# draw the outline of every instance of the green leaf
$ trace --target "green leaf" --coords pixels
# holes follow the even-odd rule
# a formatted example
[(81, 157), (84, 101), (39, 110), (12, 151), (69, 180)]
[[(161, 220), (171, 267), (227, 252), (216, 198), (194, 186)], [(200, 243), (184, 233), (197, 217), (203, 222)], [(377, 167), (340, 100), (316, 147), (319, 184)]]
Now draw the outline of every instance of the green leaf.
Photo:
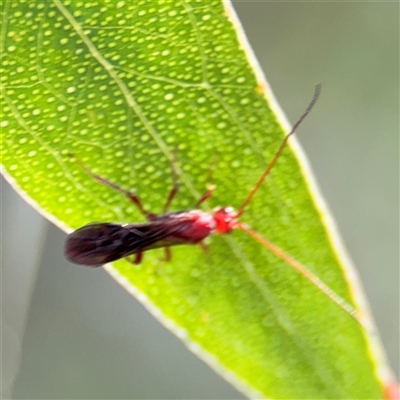
[[(137, 192), (148, 211), (160, 214), (172, 184), (170, 161), (176, 147), (180, 190), (173, 202), (174, 210), (192, 209), (210, 181), (210, 170), (217, 189), (208, 202), (208, 210), (218, 205), (239, 207), (275, 153), (284, 135), (275, 103), (248, 49), (230, 5), (217, 0), (201, 1), (26, 1), (5, 1), (3, 8), (2, 45), (2, 159), (4, 172), (20, 192), (55, 223), (68, 231), (94, 221), (143, 222), (143, 215), (123, 195), (94, 181), (68, 156), (72, 152), (97, 173), (126, 188)], [(165, 262), (163, 250), (148, 251), (141, 265), (133, 265), (122, 259), (106, 269), (197, 354), (248, 396), (278, 398), (382, 398), (382, 361), (371, 355), (377, 346), (365, 329), (300, 274), (244, 233), (236, 230), (230, 236), (211, 236), (207, 254), (198, 246), (180, 246), (173, 248), (172, 262)], [(363, 300), (353, 280), (351, 289), (345, 278), (351, 271), (341, 255), (337, 237), (300, 151), (295, 146), (286, 149), (273, 170), (242, 217), (245, 222), (304, 264), (344, 299), (365, 313), (360, 304)]]

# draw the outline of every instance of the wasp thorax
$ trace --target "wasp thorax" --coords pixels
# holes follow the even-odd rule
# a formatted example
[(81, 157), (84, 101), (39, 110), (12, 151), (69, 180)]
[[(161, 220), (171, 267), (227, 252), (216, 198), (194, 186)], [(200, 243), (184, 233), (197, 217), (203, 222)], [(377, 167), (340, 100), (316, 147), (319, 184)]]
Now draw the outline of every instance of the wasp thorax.
[(213, 216), (216, 224), (216, 228), (217, 232), (222, 233), (227, 233), (231, 232), (234, 228), (237, 221), (237, 214), (233, 207), (226, 207), (224, 208), (219, 208), (215, 210)]

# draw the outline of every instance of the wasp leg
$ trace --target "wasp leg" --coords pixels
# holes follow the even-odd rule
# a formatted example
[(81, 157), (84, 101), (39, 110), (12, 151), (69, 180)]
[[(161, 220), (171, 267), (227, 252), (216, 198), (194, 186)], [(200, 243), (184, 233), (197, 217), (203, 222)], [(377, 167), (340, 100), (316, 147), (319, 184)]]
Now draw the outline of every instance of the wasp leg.
[(170, 191), (163, 209), (163, 214), (167, 213), (173, 200), (177, 194), (179, 189), (178, 174), (177, 175), (176, 164), (176, 158), (177, 148), (175, 148), (173, 153), (173, 157), (171, 161), (171, 173), (173, 181), (173, 185), (171, 191)]
[(208, 188), (207, 190), (200, 198), (196, 203), (195, 206), (196, 207), (200, 206), (203, 203), (209, 198), (211, 197), (216, 188), (216, 186), (213, 182), (213, 177), (212, 177), (214, 169), (215, 169), (215, 165), (218, 154), (214, 154), (213, 160), (209, 167), (209, 171), (207, 179), (207, 184)]
[(211, 197), (216, 188), (216, 185), (211, 185), (208, 189), (200, 198), (197, 202), (196, 201), (195, 207), (198, 207), (199, 206), (209, 198)]
[(133, 255), (126, 257), (125, 258), (129, 263), (137, 265), (138, 264), (140, 264), (143, 258), (143, 252), (140, 252)]
[(96, 174), (79, 159), (75, 155), (71, 154), (70, 156), (80, 165), (85, 172), (98, 182), (115, 190), (125, 195), (137, 206), (139, 210), (149, 221), (153, 221), (157, 218), (156, 215), (145, 210), (140, 199), (136, 194), (125, 189), (120, 186), (97, 174)]
[(172, 257), (172, 253), (170, 247), (165, 247), (165, 261), (169, 262), (170, 260), (171, 262)]
[(137, 253), (136, 253), (133, 263), (136, 264), (140, 264), (143, 258), (143, 252), (139, 252)]

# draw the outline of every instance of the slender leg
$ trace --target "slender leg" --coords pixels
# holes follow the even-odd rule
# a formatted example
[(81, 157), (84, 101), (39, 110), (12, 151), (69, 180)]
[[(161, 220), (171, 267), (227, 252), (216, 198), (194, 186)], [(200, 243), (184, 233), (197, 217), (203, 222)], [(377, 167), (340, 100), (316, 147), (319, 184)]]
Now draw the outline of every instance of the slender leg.
[(170, 260), (171, 262), (172, 257), (172, 253), (170, 247), (165, 247), (165, 261), (169, 262)]
[[(167, 213), (172, 202), (178, 192), (179, 188), (178, 176), (175, 165), (176, 165), (176, 158), (177, 148), (174, 148), (173, 158), (171, 161), (171, 170), (173, 181), (173, 186), (168, 196), (165, 204), (163, 210), (163, 214)], [(207, 199), (211, 197), (213, 193), (216, 188), (216, 185), (212, 184), (212, 169), (210, 166), (209, 176), (208, 174), (209, 187), (207, 191), (202, 195), (200, 199), (196, 202), (195, 207), (197, 207), (207, 200)]]
[(138, 252), (140, 253), (133, 254), (126, 257), (125, 258), (129, 263), (134, 264), (140, 264), (143, 258), (143, 254), (142, 252)]
[(168, 196), (165, 204), (163, 208), (163, 214), (167, 213), (173, 200), (177, 194), (179, 189), (178, 177), (175, 165), (176, 165), (176, 158), (177, 148), (176, 146), (173, 153), (173, 157), (171, 161), (171, 173), (173, 181), (173, 186)]
[(173, 199), (174, 199), (177, 193), (178, 193), (179, 187), (178, 183), (174, 180), (173, 186), (169, 194), (166, 202), (163, 208), (163, 214), (166, 214), (169, 209)]
[[(173, 180), (173, 186), (168, 196), (165, 204), (163, 210), (163, 214), (167, 213), (173, 200), (177, 194), (179, 189), (178, 175), (176, 169), (175, 164), (176, 166), (176, 161), (177, 147), (175, 147), (172, 160), (171, 161), (171, 172)], [(213, 193), (216, 188), (216, 185), (212, 184), (212, 173), (213, 169), (212, 165), (216, 162), (213, 161), (213, 164), (211, 164), (208, 176), (209, 186), (208, 190), (202, 195), (200, 199), (196, 202), (195, 207), (197, 207), (207, 200), (207, 199), (211, 197)]]
[(124, 194), (137, 206), (139, 210), (149, 221), (153, 221), (156, 217), (156, 215), (145, 210), (138, 196), (135, 194), (125, 189), (103, 177), (99, 175), (92, 172), (82, 161), (78, 159), (75, 155), (71, 154), (70, 156), (75, 159), (75, 160), (82, 168), (85, 172), (98, 182)]
[(216, 161), (218, 157), (218, 153), (215, 153), (210, 164), (207, 178), (208, 188), (207, 190), (200, 198), (196, 203), (194, 207), (198, 207), (199, 206), (203, 203), (209, 198), (211, 197), (216, 188), (216, 186), (213, 182), (213, 177), (212, 177), (215, 167)]
[(133, 262), (135, 264), (140, 264), (143, 258), (143, 252), (138, 252), (140, 253), (136, 253), (135, 258)]
[(197, 207), (199, 206), (209, 198), (211, 197), (216, 188), (216, 185), (211, 185), (206, 192), (202, 195), (200, 199), (196, 202), (195, 207)]

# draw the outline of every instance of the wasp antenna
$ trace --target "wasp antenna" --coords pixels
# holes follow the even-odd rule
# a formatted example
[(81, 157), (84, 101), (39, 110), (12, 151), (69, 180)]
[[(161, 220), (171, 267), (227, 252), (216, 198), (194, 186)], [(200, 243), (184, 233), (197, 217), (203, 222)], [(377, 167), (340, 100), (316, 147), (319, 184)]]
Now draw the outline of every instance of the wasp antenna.
[(322, 86), (320, 83), (315, 86), (314, 93), (314, 95), (310, 103), (307, 108), (303, 113), (296, 123), (294, 125), (291, 130), (288, 134), (287, 137), (288, 137), (293, 134), (306, 117), (311, 111), (316, 103), (320, 95)]
[(256, 193), (263, 182), (277, 162), (288, 141), (289, 138), (295, 131), (311, 111), (316, 103), (320, 95), (321, 91), (321, 84), (316, 84), (314, 94), (310, 103), (306, 109), (301, 116), (293, 126), (290, 132), (286, 135), (277, 151), (274, 156), (272, 160), (267, 167), (240, 207), (237, 212), (237, 216), (241, 215)]
[(302, 275), (342, 309), (357, 321), (361, 326), (366, 327), (362, 320), (359, 317), (355, 308), (336, 293), (319, 278), (303, 265), (276, 245), (268, 240), (257, 232), (252, 229), (247, 225), (242, 223), (238, 223), (235, 228), (242, 230), (282, 260)]

